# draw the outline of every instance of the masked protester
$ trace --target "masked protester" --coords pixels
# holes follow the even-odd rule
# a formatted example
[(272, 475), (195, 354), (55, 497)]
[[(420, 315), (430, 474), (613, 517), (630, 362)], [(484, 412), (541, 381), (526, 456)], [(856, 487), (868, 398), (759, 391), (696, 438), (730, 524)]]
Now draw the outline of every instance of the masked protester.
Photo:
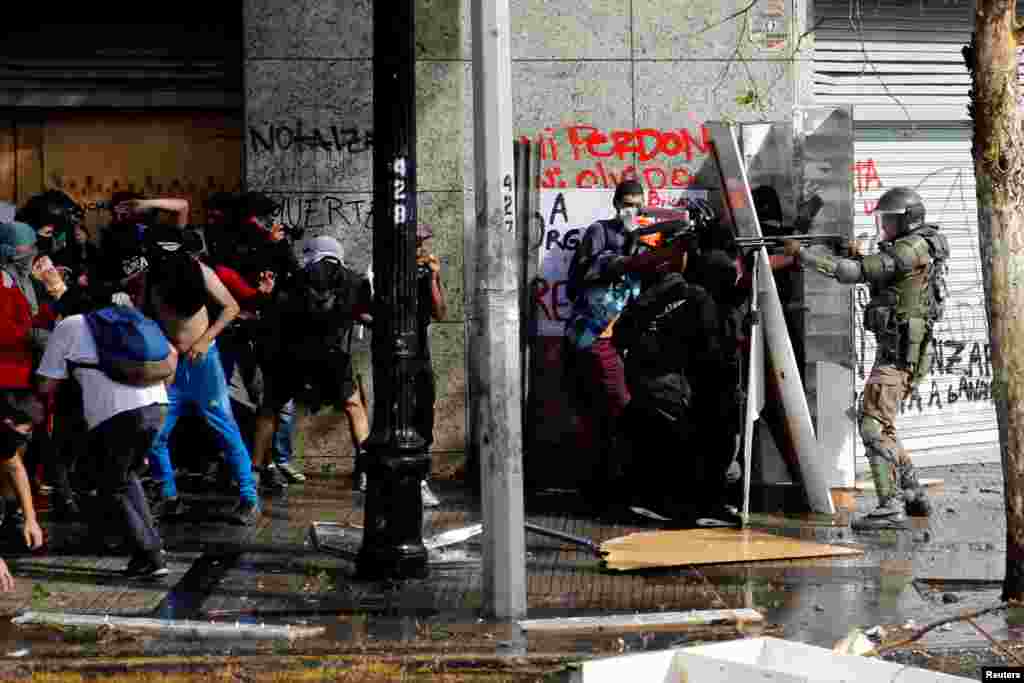
[(71, 238), (66, 246), (53, 255), (52, 260), (55, 265), (67, 270), (67, 279), (83, 290), (89, 288), (91, 282), (96, 278), (96, 270), (100, 262), (100, 254), (98, 246), (91, 242), (89, 232), (85, 225), (79, 223), (71, 229)]
[(84, 218), (84, 209), (67, 194), (59, 190), (48, 190), (29, 199), (16, 216), (16, 220), (27, 223), (33, 227), (37, 234), (37, 247), (40, 253), (53, 254), (65, 247), (75, 226), (80, 225)]
[(874, 212), (880, 240), (877, 254), (861, 256), (855, 242), (850, 244), (850, 258), (841, 258), (804, 248), (796, 240), (785, 243), (785, 253), (799, 256), (800, 262), (844, 284), (868, 283), (871, 297), (864, 313), (864, 328), (875, 335), (877, 346), (875, 363), (865, 387), (860, 417), (860, 434), (865, 446), (878, 499), (878, 506), (865, 517), (854, 521), (853, 529), (898, 528), (905, 520), (905, 514), (922, 517), (930, 516), (931, 506), (911, 462), (896, 433), (895, 421), (902, 400), (910, 396), (915, 386), (929, 370), (933, 327), (943, 314), (945, 264), (949, 253), (948, 241), (936, 225), (925, 223), (925, 207), (919, 195), (909, 188), (899, 187), (883, 193)]
[(355, 445), (359, 449), (369, 435), (368, 415), (355, 385), (351, 358), (347, 344), (354, 323), (370, 324), (370, 286), (367, 280), (345, 265), (343, 248), (337, 240), (326, 235), (304, 241), (302, 250), (304, 266), (293, 287), (281, 293), (267, 309), (260, 321), (260, 333), (257, 337), (257, 352), (264, 379), (264, 391), (254, 434), (253, 464), (262, 471), (261, 478), (284, 478), (271, 461), (270, 454), (274, 432), (279, 428), (279, 415), (283, 407), (292, 400), (305, 405), (313, 412), (326, 403), (342, 408), (348, 418)]
[(659, 275), (639, 296), (628, 303), (615, 326), (613, 342), (624, 358), (627, 382), (632, 398), (623, 415), (624, 431), (629, 434), (636, 454), (630, 488), (643, 504), (673, 519), (672, 526), (689, 526), (735, 524), (740, 520), (725, 504), (725, 474), (731, 458), (739, 400), (735, 386), (728, 381), (733, 372), (715, 300), (705, 289), (684, 279), (689, 254), (682, 252), (671, 264), (671, 271)]
[(30, 292), (35, 303), (35, 290), (31, 280), (31, 265), (35, 252), (35, 233), (29, 225), (18, 223), (0, 223), (0, 498), (2, 502), (4, 530), (9, 531), (20, 522), (27, 546), (35, 548), (42, 544), (42, 534), (37, 523), (28, 475), (24, 461), (33, 430), (44, 430), (44, 408), (34, 396), (32, 378), (35, 334), (32, 305), (24, 292)]
[(577, 406), (586, 448), (595, 454), (598, 463), (591, 480), (580, 482), (592, 504), (601, 505), (621, 492), (614, 482), (620, 475), (621, 466), (612, 459), (618, 437), (616, 423), (631, 399), (621, 359), (611, 340), (616, 321), (627, 304), (639, 295), (642, 276), (671, 261), (686, 246), (682, 240), (673, 245), (634, 255), (632, 233), (638, 226), (637, 217), (645, 198), (643, 186), (637, 180), (624, 180), (616, 188), (613, 200), (614, 218), (597, 221), (588, 227), (570, 263), (567, 290), (573, 308), (566, 324), (563, 351), (566, 380)]

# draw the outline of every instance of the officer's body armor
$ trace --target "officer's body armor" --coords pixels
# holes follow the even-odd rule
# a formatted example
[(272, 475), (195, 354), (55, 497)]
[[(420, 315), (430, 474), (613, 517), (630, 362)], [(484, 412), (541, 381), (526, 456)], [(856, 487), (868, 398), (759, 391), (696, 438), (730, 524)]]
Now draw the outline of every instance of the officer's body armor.
[(877, 343), (876, 364), (892, 365), (912, 372), (916, 383), (929, 368), (930, 342), (933, 324), (941, 318), (944, 296), (941, 272), (932, 272), (937, 268), (942, 269), (949, 252), (947, 241), (935, 225), (926, 224), (910, 233), (880, 244), (878, 253), (860, 259), (861, 281), (869, 285), (871, 297), (864, 312), (864, 328), (875, 335)]

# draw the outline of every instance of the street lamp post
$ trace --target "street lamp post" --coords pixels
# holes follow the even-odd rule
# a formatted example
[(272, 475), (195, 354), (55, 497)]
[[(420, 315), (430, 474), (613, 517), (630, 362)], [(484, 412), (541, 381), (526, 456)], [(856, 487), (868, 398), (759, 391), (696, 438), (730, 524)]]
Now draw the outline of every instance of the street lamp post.
[(357, 574), (366, 579), (419, 578), (427, 575), (427, 553), (422, 540), (421, 482), (430, 470), (424, 441), (412, 424), (413, 368), (417, 353), (416, 226), (417, 222), (414, 0), (374, 3), (373, 115), (374, 119), (373, 208), (374, 223), (373, 250), (375, 303), (372, 351), (375, 394), (372, 431), (367, 443), (367, 487), (365, 499), (363, 541), (357, 559)]

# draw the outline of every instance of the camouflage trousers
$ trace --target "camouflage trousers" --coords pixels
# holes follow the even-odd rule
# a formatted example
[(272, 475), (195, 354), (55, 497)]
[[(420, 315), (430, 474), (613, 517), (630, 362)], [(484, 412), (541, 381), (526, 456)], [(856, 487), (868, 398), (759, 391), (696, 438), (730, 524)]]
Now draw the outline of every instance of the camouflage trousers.
[(895, 421), (899, 413), (902, 400), (910, 388), (911, 371), (892, 365), (875, 365), (864, 389), (860, 417), (860, 434), (866, 449), (866, 454), (871, 467), (877, 494), (881, 502), (898, 493), (899, 489), (915, 486), (917, 481), (902, 481), (914, 476), (912, 463), (897, 434)]

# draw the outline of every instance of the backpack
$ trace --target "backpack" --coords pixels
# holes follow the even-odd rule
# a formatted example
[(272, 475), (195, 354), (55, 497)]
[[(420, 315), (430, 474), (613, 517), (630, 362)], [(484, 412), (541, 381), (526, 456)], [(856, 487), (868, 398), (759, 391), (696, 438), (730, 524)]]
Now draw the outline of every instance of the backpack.
[[(565, 292), (568, 299), (571, 303), (575, 302), (584, 289), (584, 284), (583, 280), (585, 273), (580, 272), (582, 258), (580, 246), (578, 244), (569, 263)], [(604, 231), (605, 243), (608, 243), (607, 225), (609, 221), (601, 220), (596, 223), (600, 225)]]
[(930, 326), (939, 321), (943, 318), (946, 296), (946, 284), (945, 279), (948, 272), (949, 244), (945, 236), (939, 232), (938, 226), (929, 224), (917, 232), (928, 244), (932, 261), (930, 265), (928, 277), (928, 308), (927, 319)]
[(94, 340), (98, 355), (98, 364), (75, 363), (79, 367), (99, 369), (111, 379), (120, 383), (135, 386), (147, 386), (161, 382), (173, 374), (176, 366), (172, 358), (172, 349), (158, 324), (145, 316), (135, 308), (127, 306), (110, 306), (83, 315)]

